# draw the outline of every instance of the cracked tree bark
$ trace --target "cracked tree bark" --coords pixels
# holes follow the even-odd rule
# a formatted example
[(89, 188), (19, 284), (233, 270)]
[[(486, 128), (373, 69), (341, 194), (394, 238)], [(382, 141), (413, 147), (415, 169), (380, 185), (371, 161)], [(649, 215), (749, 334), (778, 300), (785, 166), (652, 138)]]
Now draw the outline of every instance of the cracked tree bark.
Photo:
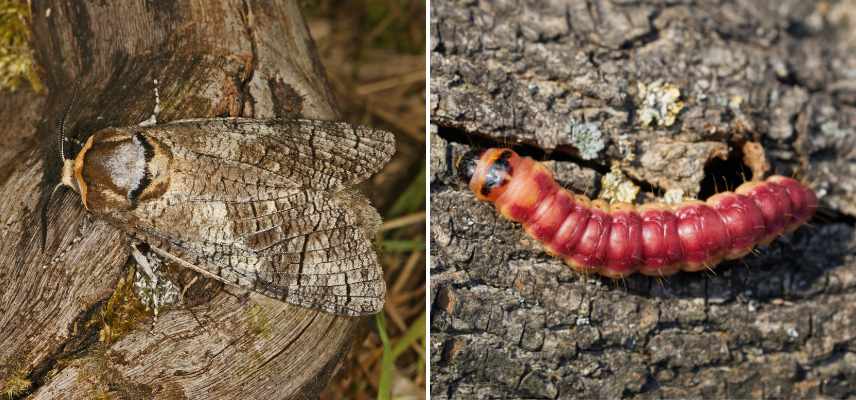
[[(856, 211), (856, 153), (852, 137), (856, 125), (854, 29), (843, 22), (856, 16), (856, 2), (752, 1), (679, 2), (667, 1), (517, 1), (471, 2), (440, 0), (431, 2), (431, 151), (432, 397), (437, 398), (665, 398), (846, 398), (856, 396)], [(516, 225), (501, 218), (490, 204), (478, 202), (457, 179), (453, 161), (472, 146), (517, 145), (522, 152), (549, 159), (559, 181), (581, 193), (596, 194), (600, 177), (615, 161), (627, 175), (651, 190), (681, 189), (689, 197), (712, 192), (704, 178), (742, 172), (733, 150), (747, 141), (760, 142), (776, 173), (796, 173), (818, 192), (823, 209), (813, 224), (740, 261), (724, 263), (712, 273), (680, 274), (660, 281), (638, 275), (616, 283), (600, 278), (584, 279), (547, 254)], [(604, 150), (573, 135), (582, 131), (603, 139)], [(681, 97), (668, 97), (676, 87)], [(592, 150), (597, 158), (585, 160)]]
[(262, 3), (233, 0), (214, 1), (154, 4), (144, 1), (112, 2), (33, 2), (33, 48), (49, 94), (45, 97), (26, 92), (2, 97), (2, 120), (12, 122), (0, 129), (4, 145), (0, 152), (0, 330), (0, 392), (36, 399), (79, 398), (317, 398), (356, 335), (361, 319), (339, 317), (288, 305), (253, 294), (247, 300), (230, 288), (203, 295), (212, 282), (202, 282), (191, 287), (187, 305), (164, 312), (154, 324), (148, 316), (134, 322), (130, 330), (109, 342), (98, 341), (111, 319), (120, 320), (112, 294), (127, 272), (128, 244), (122, 233), (87, 216), (78, 197), (69, 192), (50, 201), (46, 250), (41, 251), (37, 206), (58, 180), (59, 167), (54, 128), (71, 96), (74, 80), (80, 80), (80, 96), (66, 123), (66, 131), (79, 138), (105, 127), (135, 125), (153, 113), (153, 80), (159, 80), (162, 121), (193, 117), (238, 116), (261, 118), (297, 116), (335, 120), (338, 112), (296, 1), (284, 0)]

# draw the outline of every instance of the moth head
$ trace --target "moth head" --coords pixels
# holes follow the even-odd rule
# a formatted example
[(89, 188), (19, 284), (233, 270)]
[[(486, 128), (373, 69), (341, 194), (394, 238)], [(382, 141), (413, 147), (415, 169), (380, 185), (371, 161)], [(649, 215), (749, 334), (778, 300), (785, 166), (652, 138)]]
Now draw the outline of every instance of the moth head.
[(64, 159), (62, 168), (61, 177), (61, 181), (54, 190), (55, 191), (63, 187), (67, 187), (79, 193), (79, 188), (74, 177), (74, 159)]
[(44, 250), (47, 238), (48, 210), (49, 205), (53, 197), (61, 190), (66, 187), (70, 187), (72, 190), (79, 191), (72, 178), (73, 170), (73, 161), (69, 156), (69, 150), (65, 145), (68, 139), (66, 138), (64, 127), (67, 116), (77, 99), (80, 83), (79, 79), (74, 82), (76, 83), (72, 92), (72, 97), (66, 106), (60, 118), (57, 123), (57, 130), (58, 148), (60, 159), (62, 163), (61, 181), (54, 188), (46, 198), (46, 202), (42, 203), (40, 214), (41, 238), (41, 248)]
[(79, 78), (75, 82), (72, 92), (72, 97), (66, 105), (60, 118), (57, 123), (57, 140), (59, 154), (62, 164), (61, 181), (54, 189), (52, 195), (64, 187), (70, 187), (75, 191), (79, 191), (72, 178), (73, 170), (73, 160), (70, 155), (71, 149), (65, 145), (69, 140), (66, 136), (64, 126), (69, 112), (76, 102), (78, 97), (80, 82)]

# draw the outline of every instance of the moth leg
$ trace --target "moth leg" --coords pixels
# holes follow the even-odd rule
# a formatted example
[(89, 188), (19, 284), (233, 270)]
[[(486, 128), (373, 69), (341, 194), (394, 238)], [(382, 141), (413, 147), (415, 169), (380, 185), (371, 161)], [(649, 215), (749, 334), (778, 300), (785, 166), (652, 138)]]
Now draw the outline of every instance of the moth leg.
[(153, 79), (154, 86), (155, 106), (152, 115), (147, 119), (139, 123), (138, 125), (143, 127), (157, 125), (157, 116), (160, 111), (160, 102), (158, 88), (158, 79)]
[[(250, 298), (252, 291), (242, 288), (238, 287), (234, 287), (224, 286), (221, 290), (228, 295), (232, 297), (241, 304), (243, 305), (247, 304), (250, 300)], [(239, 293), (234, 293), (228, 289), (235, 289), (239, 290)]]
[(163, 268), (163, 260), (155, 253), (149, 249), (147, 245), (134, 243), (131, 247), (131, 253), (137, 264), (133, 286), (135, 293), (147, 310), (151, 310), (156, 321), (162, 308), (179, 302), (180, 291), (178, 287), (168, 279)]
[(182, 286), (180, 295), (180, 299), (181, 303), (184, 303), (185, 296), (188, 289), (198, 280), (199, 276), (197, 275), (196, 275), (186, 284)]

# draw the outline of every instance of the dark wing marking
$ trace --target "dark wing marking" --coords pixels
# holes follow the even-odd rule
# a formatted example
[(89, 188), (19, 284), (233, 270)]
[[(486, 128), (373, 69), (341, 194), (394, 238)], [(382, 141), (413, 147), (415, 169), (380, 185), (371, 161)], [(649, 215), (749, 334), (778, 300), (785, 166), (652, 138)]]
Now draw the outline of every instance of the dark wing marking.
[(241, 118), (215, 118), (182, 120), (145, 128), (136, 128), (164, 142), (183, 158), (196, 162), (219, 163), (225, 171), (244, 171), (236, 175), (271, 185), (332, 190), (357, 184), (380, 170), (394, 153), (394, 136), (387, 132), (365, 127), (354, 126), (344, 122), (300, 119), (296, 120), (261, 120)]

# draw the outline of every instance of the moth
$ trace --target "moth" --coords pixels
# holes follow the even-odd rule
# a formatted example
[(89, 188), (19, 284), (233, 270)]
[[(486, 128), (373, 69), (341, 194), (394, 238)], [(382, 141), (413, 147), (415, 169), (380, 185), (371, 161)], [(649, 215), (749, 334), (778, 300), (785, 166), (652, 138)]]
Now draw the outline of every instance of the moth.
[(88, 212), (127, 233), (135, 242), (145, 242), (156, 254), (209, 277), (289, 303), (340, 315), (355, 316), (375, 313), (382, 310), (386, 288), (381, 268), (372, 241), (381, 218), (365, 197), (351, 188), (380, 170), (395, 152), (393, 135), (385, 131), (332, 121), (301, 119), (263, 120), (240, 118), (183, 119), (151, 126), (110, 127), (91, 134), (73, 157), (65, 144), (66, 139), (60, 125), (60, 151), (63, 163), (60, 185), (76, 191)]
[(680, 271), (697, 271), (709, 269), (724, 260), (743, 257), (759, 244), (768, 244), (778, 236), (796, 229), (810, 220), (818, 206), (817, 197), (812, 190), (794, 179), (781, 176), (772, 176), (763, 181), (746, 181), (733, 192), (721, 192), (704, 201), (694, 200), (674, 205), (655, 203), (638, 206), (626, 203), (611, 204), (572, 193), (560, 186), (546, 166), (528, 157), (522, 157), (510, 149), (493, 148), (466, 153), (457, 163), (458, 174), (480, 200), (491, 202), (505, 218), (521, 223), (528, 234), (543, 244), (548, 253), (560, 257), (575, 270), (585, 273), (594, 273), (613, 278), (621, 278), (636, 272), (656, 276), (670, 275)]

